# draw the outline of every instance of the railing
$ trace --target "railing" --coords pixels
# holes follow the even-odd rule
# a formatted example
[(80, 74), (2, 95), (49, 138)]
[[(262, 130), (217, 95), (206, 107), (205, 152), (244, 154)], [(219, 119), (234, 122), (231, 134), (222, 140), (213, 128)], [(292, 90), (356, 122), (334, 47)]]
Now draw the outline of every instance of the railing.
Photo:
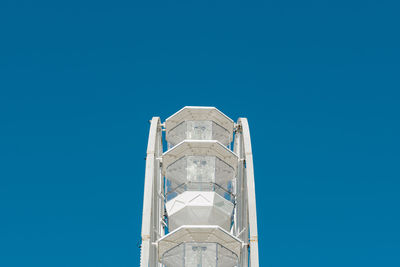
[(218, 184), (211, 182), (185, 182), (187, 183), (183, 183), (176, 187), (170, 190), (166, 193), (166, 200), (168, 201), (174, 198), (178, 195), (186, 191), (211, 191), (215, 192), (227, 200), (233, 203), (235, 202), (235, 195), (229, 190), (224, 188)]

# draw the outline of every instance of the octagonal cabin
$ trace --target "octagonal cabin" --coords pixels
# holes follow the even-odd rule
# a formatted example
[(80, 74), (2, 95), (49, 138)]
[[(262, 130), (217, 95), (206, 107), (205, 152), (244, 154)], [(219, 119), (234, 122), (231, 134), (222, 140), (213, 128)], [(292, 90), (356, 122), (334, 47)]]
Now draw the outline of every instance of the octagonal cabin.
[(217, 140), (227, 147), (232, 142), (234, 123), (230, 118), (214, 107), (192, 107), (188, 106), (183, 108), (165, 120), (166, 135), (166, 139), (168, 143), (168, 147), (170, 148), (185, 140)]

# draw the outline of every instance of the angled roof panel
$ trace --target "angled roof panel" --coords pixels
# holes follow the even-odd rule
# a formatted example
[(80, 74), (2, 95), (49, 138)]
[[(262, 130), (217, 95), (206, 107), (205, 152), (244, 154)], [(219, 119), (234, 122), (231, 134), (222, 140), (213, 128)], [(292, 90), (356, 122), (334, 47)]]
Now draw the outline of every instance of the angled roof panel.
[(168, 135), (169, 131), (175, 128), (176, 126), (185, 121), (213, 121), (221, 126), (227, 130), (232, 137), (233, 132), (234, 124), (233, 120), (220, 111), (214, 107), (202, 107), (186, 106), (168, 118), (167, 118), (165, 122), (166, 134), (166, 138), (168, 141)]

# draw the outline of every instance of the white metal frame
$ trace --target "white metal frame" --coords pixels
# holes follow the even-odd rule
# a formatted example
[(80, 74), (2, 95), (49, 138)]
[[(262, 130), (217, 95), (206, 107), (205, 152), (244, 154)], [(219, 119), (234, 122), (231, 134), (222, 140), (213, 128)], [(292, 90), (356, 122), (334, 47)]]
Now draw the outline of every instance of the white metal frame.
[(164, 215), (164, 202), (163, 198), (164, 194), (164, 186), (161, 172), (160, 161), (162, 154), (162, 131), (160, 119), (159, 117), (152, 117), (148, 141), (146, 161), (145, 183), (144, 188), (143, 210), (142, 221), (142, 233), (141, 256), (140, 267), (151, 267), (162, 266), (158, 263), (157, 248), (152, 244), (158, 239), (164, 235), (163, 219)]
[(237, 202), (235, 207), (234, 222), (232, 233), (241, 239), (244, 243), (248, 244), (250, 255), (248, 253), (247, 247), (242, 250), (241, 267), (259, 267), (258, 242), (257, 219), (255, 193), (254, 170), (250, 134), (248, 122), (246, 118), (239, 118), (238, 122), (236, 126), (234, 147), (234, 151), (239, 157), (239, 161), (236, 184), (235, 190)]
[[(235, 128), (234, 153), (238, 156), (237, 177), (234, 188), (236, 196), (236, 202), (234, 214), (234, 223), (230, 233), (242, 241), (243, 244), (240, 259), (240, 267), (259, 267), (258, 242), (256, 205), (253, 160), (249, 126), (246, 118), (239, 118)], [(142, 235), (141, 256), (140, 267), (160, 267), (163, 265), (158, 262), (159, 255), (156, 241), (160, 239), (165, 235), (164, 228), (165, 224), (164, 219), (164, 180), (161, 166), (161, 158), (163, 154), (162, 147), (162, 125), (159, 117), (152, 117), (148, 142), (146, 161), (146, 168), (144, 192), (142, 226)]]

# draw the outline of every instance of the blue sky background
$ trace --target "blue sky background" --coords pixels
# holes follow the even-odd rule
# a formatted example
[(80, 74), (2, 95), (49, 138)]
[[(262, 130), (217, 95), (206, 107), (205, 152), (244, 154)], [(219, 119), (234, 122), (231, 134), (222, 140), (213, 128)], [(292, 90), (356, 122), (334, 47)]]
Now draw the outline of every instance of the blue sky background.
[(164, 119), (186, 105), (213, 105), (235, 120), (241, 115), (249, 118), (254, 149), (259, 227), (260, 265), (272, 267), (400, 266), (400, 213), (399, 73), (400, 69), (399, 6), (396, 1), (216, 1), (149, 1), (145, 4), (133, 1), (0, 1), (0, 267), (63, 267), (138, 266), (145, 158), (149, 121), (155, 114)]

